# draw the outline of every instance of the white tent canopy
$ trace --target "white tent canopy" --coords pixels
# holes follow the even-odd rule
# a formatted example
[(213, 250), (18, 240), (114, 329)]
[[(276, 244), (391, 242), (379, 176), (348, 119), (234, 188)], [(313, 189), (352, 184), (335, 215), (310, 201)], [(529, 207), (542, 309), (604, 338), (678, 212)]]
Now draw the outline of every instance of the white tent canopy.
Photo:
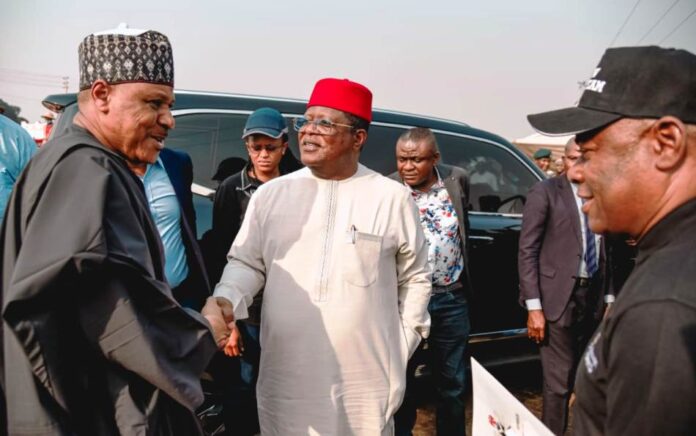
[(541, 148), (546, 148), (552, 151), (552, 160), (561, 157), (563, 155), (565, 146), (568, 141), (573, 135), (561, 136), (548, 136), (537, 133), (534, 133), (526, 137), (514, 140), (511, 142), (526, 154), (531, 157), (535, 151)]

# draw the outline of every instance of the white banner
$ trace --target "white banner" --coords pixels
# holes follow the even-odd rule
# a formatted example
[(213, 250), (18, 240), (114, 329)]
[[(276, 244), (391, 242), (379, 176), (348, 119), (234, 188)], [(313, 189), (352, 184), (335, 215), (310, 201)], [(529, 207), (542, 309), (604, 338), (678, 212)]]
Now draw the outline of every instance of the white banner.
[(520, 402), (501, 384), (472, 357), (471, 362), (473, 386), (473, 421), (472, 432), (474, 436), (553, 436), (552, 432), (532, 413)]

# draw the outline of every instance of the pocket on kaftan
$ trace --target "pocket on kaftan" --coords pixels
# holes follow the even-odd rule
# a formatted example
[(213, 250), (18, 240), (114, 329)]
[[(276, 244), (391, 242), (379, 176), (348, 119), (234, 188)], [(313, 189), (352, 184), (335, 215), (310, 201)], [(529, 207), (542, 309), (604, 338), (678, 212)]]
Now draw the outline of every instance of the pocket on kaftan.
[(354, 242), (346, 243), (343, 260), (343, 276), (344, 280), (353, 285), (361, 287), (368, 287), (376, 281), (379, 270), (379, 261), (383, 238), (381, 236), (360, 232), (356, 232)]

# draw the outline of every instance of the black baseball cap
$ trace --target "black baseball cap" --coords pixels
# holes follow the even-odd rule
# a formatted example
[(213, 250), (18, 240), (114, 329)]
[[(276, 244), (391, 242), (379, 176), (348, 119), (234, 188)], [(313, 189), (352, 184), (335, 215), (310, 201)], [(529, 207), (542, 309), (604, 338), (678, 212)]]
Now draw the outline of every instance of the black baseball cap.
[(534, 129), (543, 134), (553, 136), (576, 134), (603, 127), (621, 118), (658, 118), (671, 114), (689, 125), (696, 122), (696, 55), (686, 50), (668, 49), (654, 46), (624, 47), (607, 49), (590, 79), (585, 82), (585, 89), (576, 107), (571, 107), (543, 113), (528, 115), (528, 120)]

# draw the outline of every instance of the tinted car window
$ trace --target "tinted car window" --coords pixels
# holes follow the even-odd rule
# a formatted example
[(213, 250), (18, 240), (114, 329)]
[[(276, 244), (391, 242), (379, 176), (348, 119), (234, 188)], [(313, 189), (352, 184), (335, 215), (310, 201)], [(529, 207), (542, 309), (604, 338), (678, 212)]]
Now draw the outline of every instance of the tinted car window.
[(443, 162), (466, 169), (470, 176), (470, 206), (473, 211), (501, 213), (510, 213), (521, 214), (526, 194), (529, 188), (538, 181), (530, 170), (512, 153), (501, 146), (492, 143), (470, 138), (444, 134), (436, 134)]
[[(513, 154), (500, 145), (465, 137), (436, 133), (442, 157), (442, 162), (463, 168), (469, 173), (471, 180), (470, 194), (472, 211), (521, 214), (527, 190), (538, 180), (530, 170)], [(405, 131), (407, 127), (399, 127), (372, 125), (369, 131), (368, 140), (361, 154), (360, 161), (369, 168), (387, 175), (396, 171), (395, 146), (399, 136)]]
[(227, 158), (234, 157), (245, 160), (247, 155), (241, 135), (247, 116), (243, 114), (214, 114), (204, 113), (198, 114), (181, 115), (176, 117), (176, 128), (172, 130), (166, 142), (167, 147), (183, 151), (189, 154), (192, 158), (194, 171), (194, 183), (211, 188), (218, 186), (212, 179), (222, 161)]
[[(248, 114), (244, 113), (227, 114), (223, 113), (198, 113), (196, 114), (176, 115), (176, 128), (171, 131), (166, 141), (166, 147), (183, 151), (191, 156), (194, 174), (194, 183), (210, 189), (216, 189), (218, 184), (213, 178), (219, 181), (241, 170), (247, 160), (248, 156), (244, 142), (241, 138)], [(199, 239), (212, 225), (212, 196), (194, 195), (194, 203), (197, 215), (197, 231)], [(291, 149), (298, 156), (296, 134), (290, 130), (289, 140)]]
[(399, 136), (404, 132), (404, 128), (376, 125), (372, 125), (369, 130), (368, 135), (368, 139), (361, 153), (360, 162), (368, 167), (385, 175), (388, 175), (396, 171), (395, 147)]

